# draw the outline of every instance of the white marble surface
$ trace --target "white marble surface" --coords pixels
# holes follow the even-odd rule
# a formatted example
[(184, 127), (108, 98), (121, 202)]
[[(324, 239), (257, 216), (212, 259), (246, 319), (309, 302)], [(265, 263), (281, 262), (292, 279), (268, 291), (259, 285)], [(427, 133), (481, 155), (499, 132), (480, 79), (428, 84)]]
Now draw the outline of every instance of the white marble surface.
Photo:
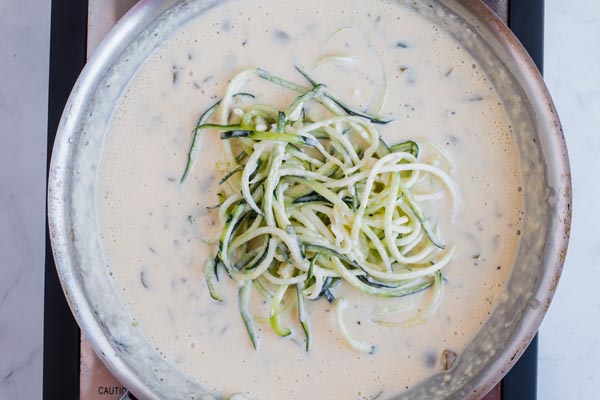
[[(0, 399), (35, 399), (41, 397), (43, 256), (44, 252), (44, 195), (49, 19), (50, 0), (0, 0), (0, 308)], [(546, 78), (562, 119), (572, 161), (574, 192), (574, 211), (572, 239), (563, 275), (554, 301), (540, 330), (539, 400), (586, 400), (599, 398), (600, 376), (600, 298), (598, 287), (600, 283), (600, 241), (597, 235), (600, 213), (596, 203), (600, 195), (600, 179), (597, 172), (600, 160), (600, 2), (585, 0), (546, 0)]]
[(585, 0), (547, 0), (545, 65), (546, 81), (553, 96), (562, 121), (570, 154), (573, 182), (573, 217), (571, 241), (562, 277), (553, 302), (540, 330), (539, 377), (539, 400), (585, 400), (600, 399), (600, 254), (600, 240), (598, 236), (600, 185), (598, 170), (600, 166), (600, 40), (600, 2)]
[(43, 278), (44, 274), (44, 210), (46, 150), (46, 123), (48, 72), (48, 49), (50, 6), (50, 0), (1, 0), (0, 5), (0, 249), (0, 399), (20, 399), (27, 400), (41, 398), (42, 366)]

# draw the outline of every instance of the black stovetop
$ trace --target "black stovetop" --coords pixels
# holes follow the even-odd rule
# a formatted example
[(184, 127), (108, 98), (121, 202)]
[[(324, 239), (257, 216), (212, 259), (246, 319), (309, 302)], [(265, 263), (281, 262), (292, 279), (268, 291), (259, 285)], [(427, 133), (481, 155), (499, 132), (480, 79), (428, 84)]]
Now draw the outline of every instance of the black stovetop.
[[(56, 273), (47, 228), (46, 229), (46, 248), (44, 324), (43, 398), (47, 400), (62, 399), (78, 399), (79, 393), (80, 332), (67, 304)], [(72, 88), (86, 60), (87, 24), (87, 1), (77, 0), (52, 0), (52, 7), (49, 84), (48, 133), (48, 164), (58, 124), (65, 104)], [(509, 0), (508, 24), (529, 52), (541, 71), (543, 61), (544, 0)], [(502, 381), (502, 400), (535, 400), (537, 396), (537, 335), (525, 353)]]

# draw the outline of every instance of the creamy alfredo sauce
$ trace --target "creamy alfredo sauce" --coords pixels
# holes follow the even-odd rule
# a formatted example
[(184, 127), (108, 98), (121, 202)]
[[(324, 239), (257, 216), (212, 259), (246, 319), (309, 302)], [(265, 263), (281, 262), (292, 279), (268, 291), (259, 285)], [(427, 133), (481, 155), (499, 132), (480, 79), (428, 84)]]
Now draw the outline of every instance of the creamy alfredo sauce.
[[(109, 126), (98, 185), (97, 204), (103, 247), (110, 271), (134, 317), (131, 323), (140, 328), (160, 354), (217, 396), (227, 396), (240, 392), (257, 399), (367, 399), (392, 397), (443, 369), (440, 354), (447, 348), (459, 354), (486, 320), (507, 280), (518, 241), (522, 205), (516, 148), (502, 103), (477, 63), (452, 37), (412, 11), (391, 1), (263, 0), (259, 2), (231, 0), (208, 11), (165, 42), (143, 66), (122, 97)], [(220, 98), (229, 79), (242, 69), (257, 66), (305, 85), (292, 66), (302, 65), (340, 97), (360, 109), (373, 109), (383, 79), (377, 57), (381, 59), (387, 76), (388, 94), (382, 113), (395, 121), (379, 129), (390, 144), (409, 139), (426, 139), (450, 154), (456, 164), (452, 176), (461, 191), (461, 202), (454, 224), (450, 219), (446, 204), (428, 210), (440, 225), (446, 242), (457, 246), (457, 257), (443, 271), (447, 280), (443, 302), (436, 314), (423, 324), (407, 328), (389, 328), (372, 323), (370, 315), (375, 306), (407, 301), (410, 305), (395, 318), (408, 318), (428, 301), (429, 291), (399, 301), (370, 298), (349, 287), (337, 287), (335, 294), (346, 296), (351, 306), (345, 311), (347, 328), (355, 338), (376, 344), (375, 354), (362, 354), (350, 348), (339, 333), (331, 305), (324, 299), (308, 304), (313, 330), (313, 348), (305, 353), (304, 338), (293, 311), (284, 322), (294, 330), (290, 338), (278, 338), (269, 327), (259, 323), (260, 351), (253, 350), (239, 314), (235, 284), (224, 276), (218, 286), (226, 301), (220, 305), (209, 297), (202, 271), (205, 260), (214, 254), (214, 246), (206, 243), (219, 229), (215, 213), (206, 208), (217, 203), (218, 180), (223, 176), (214, 167), (223, 157), (217, 133), (206, 133), (199, 159), (186, 184), (179, 184), (191, 139), (189, 135), (200, 113)], [(261, 101), (285, 108), (297, 95), (256, 78), (246, 88)], [(324, 62), (327, 55), (353, 55), (358, 63)], [(251, 307), (257, 315), (263, 306), (258, 300)]]

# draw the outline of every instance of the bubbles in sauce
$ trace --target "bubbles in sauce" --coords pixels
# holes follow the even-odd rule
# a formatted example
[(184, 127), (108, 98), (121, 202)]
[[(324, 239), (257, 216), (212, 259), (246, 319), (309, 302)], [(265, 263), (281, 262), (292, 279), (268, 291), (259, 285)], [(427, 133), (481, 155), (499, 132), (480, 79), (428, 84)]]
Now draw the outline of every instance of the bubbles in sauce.
[[(487, 319), (510, 273), (518, 240), (521, 212), (520, 176), (511, 127), (501, 101), (475, 59), (441, 29), (407, 8), (388, 1), (261, 1), (258, 7), (255, 2), (232, 0), (212, 8), (168, 40), (146, 62), (123, 95), (111, 123), (104, 149), (97, 200), (103, 247), (116, 285), (122, 288), (122, 298), (136, 316), (132, 323), (144, 332), (157, 352), (210, 391), (227, 396), (242, 392), (255, 399), (388, 399), (443, 370), (450, 350), (458, 355)], [(395, 121), (379, 129), (389, 142), (426, 138), (452, 155), (455, 165), (454, 179), (461, 191), (462, 204), (454, 224), (445, 209), (432, 211), (446, 238), (451, 238), (459, 250), (456, 259), (443, 270), (447, 280), (443, 304), (427, 323), (408, 328), (389, 328), (375, 324), (371, 318), (372, 308), (401, 300), (373, 299), (350, 288), (335, 288), (350, 301), (346, 322), (352, 335), (376, 344), (376, 351), (371, 355), (354, 352), (340, 336), (330, 305), (325, 300), (308, 304), (314, 335), (313, 349), (305, 353), (300, 325), (295, 325), (294, 309), (288, 318), (294, 334), (282, 340), (266, 327), (256, 323), (262, 345), (258, 352), (252, 348), (239, 315), (235, 285), (224, 277), (219, 284), (226, 301), (221, 305), (209, 298), (202, 271), (205, 259), (213, 254), (213, 245), (208, 242), (218, 230), (215, 215), (206, 208), (215, 205), (220, 176), (214, 165), (221, 160), (220, 140), (215, 136), (205, 136), (199, 161), (185, 186), (179, 183), (191, 138), (190, 133), (200, 113), (220, 98), (229, 79), (243, 68), (258, 66), (301, 83), (294, 64), (311, 69), (324, 55), (347, 54), (359, 59), (358, 64), (326, 63), (311, 71), (339, 97), (362, 109), (374, 108), (382, 77), (375, 55), (381, 59), (389, 86), (382, 114)], [(248, 89), (262, 101), (285, 107), (297, 94), (253, 80)], [(408, 318), (427, 302), (428, 291), (415, 296), (414, 303), (397, 317)], [(332, 35), (342, 27), (358, 27), (361, 33), (351, 30)], [(256, 312), (263, 305), (257, 302), (251, 305)]]

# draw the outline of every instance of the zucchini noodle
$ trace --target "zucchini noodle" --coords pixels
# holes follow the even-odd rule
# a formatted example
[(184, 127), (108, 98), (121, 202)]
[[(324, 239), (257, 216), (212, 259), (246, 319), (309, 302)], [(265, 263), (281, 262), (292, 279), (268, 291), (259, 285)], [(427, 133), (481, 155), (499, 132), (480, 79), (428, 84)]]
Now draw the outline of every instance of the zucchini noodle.
[(386, 101), (388, 88), (387, 77), (383, 63), (379, 54), (365, 34), (355, 27), (347, 26), (349, 27), (344, 27), (337, 30), (330, 36), (329, 41), (337, 36), (347, 32), (353, 33), (363, 41), (363, 42), (371, 52), (373, 57), (377, 61), (380, 71), (380, 79), (379, 92), (377, 96), (376, 101), (373, 105), (373, 114), (378, 115), (384, 107)]
[[(323, 298), (335, 304), (336, 320), (341, 333), (352, 348), (371, 353), (375, 347), (351, 338), (342, 317), (348, 300), (335, 297), (335, 287), (341, 284), (350, 286), (370, 296), (400, 298), (431, 288), (431, 303), (419, 315), (403, 323), (386, 320), (379, 311), (371, 321), (388, 326), (407, 326), (422, 322), (433, 313), (441, 301), (444, 282), (441, 270), (454, 258), (455, 247), (442, 242), (440, 230), (425, 213), (425, 206), (433, 202), (456, 208), (458, 191), (444, 167), (453, 167), (449, 160), (440, 167), (423, 162), (419, 157), (419, 145), (412, 140), (388, 146), (374, 126), (390, 122), (353, 109), (331, 95), (324, 84), (317, 83), (297, 67), (298, 72), (313, 86), (306, 87), (273, 75), (261, 69), (248, 69), (233, 78), (222, 99), (202, 114), (196, 126), (182, 182), (186, 179), (196, 159), (201, 136), (207, 132), (219, 132), (224, 146), (223, 178), (220, 182), (218, 213), (222, 227), (214, 257), (205, 264), (204, 275), (212, 298), (220, 302), (224, 300), (216, 289), (220, 269), (238, 283), (240, 312), (253, 346), (258, 349), (258, 340), (253, 323), (257, 321), (267, 323), (277, 335), (284, 337), (292, 334), (292, 330), (282, 318), (292, 309), (297, 310), (297, 320), (305, 335), (307, 352), (311, 342), (311, 323), (305, 301)], [(235, 100), (249, 79), (257, 79), (297, 92), (298, 96), (288, 107), (281, 110), (268, 105), (254, 104), (239, 108)], [(252, 286), (267, 306), (269, 315), (252, 317), (248, 309)], [(330, 114), (322, 120), (311, 120), (306, 110), (312, 107), (323, 107)], [(437, 159), (448, 160), (448, 155), (437, 152)], [(427, 144), (435, 151), (438, 146)]]

